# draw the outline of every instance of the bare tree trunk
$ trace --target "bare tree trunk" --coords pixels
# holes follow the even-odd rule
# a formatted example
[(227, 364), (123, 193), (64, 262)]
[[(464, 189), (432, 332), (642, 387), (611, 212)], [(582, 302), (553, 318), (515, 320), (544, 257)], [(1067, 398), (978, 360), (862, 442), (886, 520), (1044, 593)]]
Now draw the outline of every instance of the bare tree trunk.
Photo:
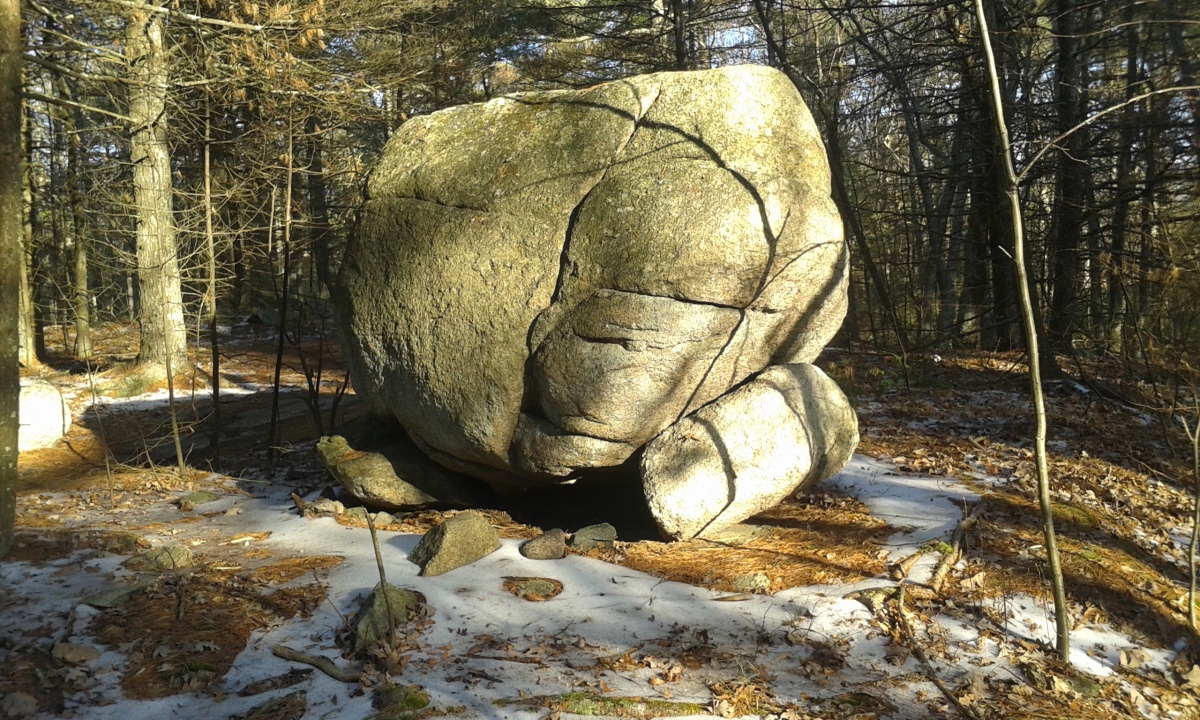
[[(65, 180), (70, 211), (70, 222), (64, 221), (64, 230), (73, 253), (73, 312), (75, 323), (75, 358), (88, 360), (92, 355), (90, 324), (90, 300), (88, 274), (88, 240), (86, 231), (84, 206), (79, 174), (82, 161), (82, 145), (78, 130), (78, 110), (70, 108), (58, 108), (59, 119), (66, 143)], [(59, 97), (68, 101), (74, 101), (70, 88), (63, 75), (55, 72), (55, 88)]]
[(1070, 639), (1069, 635), (1070, 623), (1060, 560), (1056, 542), (1049, 484), (1046, 445), (1047, 425), (1039, 362), (1037, 323), (1034, 315), (1024, 251), (1023, 222), (1016, 175), (1012, 161), (1012, 156), (995, 59), (992, 50), (983, 0), (975, 0), (976, 12), (990, 79), (997, 133), (1001, 150), (1001, 162), (1005, 181), (1005, 192), (1012, 218), (1014, 262), (1017, 276), (1029, 363), (1029, 373), (1036, 418), (1035, 456), (1038, 480), (1038, 494), (1048, 568), (1054, 597), (1057, 635), (1056, 648), (1060, 661), (1069, 662)]
[[(21, 83), (22, 45), (20, 37), (20, 0), (0, 0), (0, 308), (15, 308), (19, 301), (22, 248), (22, 230)], [(19, 423), (18, 313), (0, 311), (0, 558), (7, 556), (12, 547), (15, 521)]]
[(204, 158), (204, 197), (205, 231), (208, 271), (208, 281), (205, 298), (205, 306), (209, 331), (211, 355), (211, 373), (212, 421), (211, 446), (214, 459), (219, 460), (220, 452), (221, 415), (220, 402), (220, 361), (217, 307), (216, 251), (212, 218), (213, 214), (211, 183), (211, 118), (206, 106)]
[(137, 251), (141, 312), (139, 317), (141, 336), (139, 362), (145, 366), (155, 366), (164, 371), (168, 363), (177, 370), (187, 364), (186, 329), (184, 323), (180, 273), (174, 222), (170, 160), (166, 137), (166, 103), (168, 64), (162, 19), (158, 13), (132, 10), (126, 19), (126, 48), (130, 71), (130, 116), (132, 120), (131, 159), (134, 169), (135, 208), (137, 216)]
[(33, 252), (35, 233), (36, 206), (35, 201), (33, 167), (31, 159), (32, 147), (32, 130), (28, 112), (21, 112), (21, 134), (23, 167), (22, 178), (22, 222), (23, 237), (20, 249), (20, 281), (18, 306), (19, 362), (28, 369), (39, 365), (44, 352), (39, 348), (33, 289)]

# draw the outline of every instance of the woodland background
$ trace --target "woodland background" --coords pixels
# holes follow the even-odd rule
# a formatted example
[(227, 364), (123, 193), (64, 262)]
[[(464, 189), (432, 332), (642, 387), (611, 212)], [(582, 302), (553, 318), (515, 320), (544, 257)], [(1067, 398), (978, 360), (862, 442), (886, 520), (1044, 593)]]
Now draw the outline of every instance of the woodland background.
[[(212, 377), (221, 375), (218, 324), (246, 318), (278, 332), (278, 358), (310, 337), (332, 338), (329, 295), (365, 180), (387, 137), (409, 117), (521, 90), (586, 86), (643, 72), (705, 68), (747, 62), (776, 66), (788, 74), (813, 111), (829, 152), (834, 190), (853, 255), (850, 311), (836, 345), (866, 344), (896, 357), (906, 384), (912, 359), (963, 348), (1005, 352), (1022, 346), (1008, 212), (987, 75), (971, 3), (955, 1), (876, 2), (535, 0), (526, 2), (455, 0), (143, 3), (138, 0), (25, 0), (20, 14), (22, 111), (18, 136), (4, 141), (21, 150), (20, 363), (30, 369), (47, 360), (47, 334), (83, 367), (93, 362), (92, 328), (118, 322), (140, 337), (137, 364), (152, 378), (197, 365)], [(1137, 378), (1142, 402), (1167, 415), (1196, 404), (1196, 351), (1200, 334), (1200, 98), (1193, 59), (1200, 44), (1200, 7), (1177, 0), (1103, 2), (1004, 0), (987, 4), (1016, 163), (1039, 330), (1048, 349), (1043, 370), (1052, 380), (1068, 369), (1086, 382), (1097, 361)], [(306, 377), (320, 389), (320, 357), (302, 357)]]

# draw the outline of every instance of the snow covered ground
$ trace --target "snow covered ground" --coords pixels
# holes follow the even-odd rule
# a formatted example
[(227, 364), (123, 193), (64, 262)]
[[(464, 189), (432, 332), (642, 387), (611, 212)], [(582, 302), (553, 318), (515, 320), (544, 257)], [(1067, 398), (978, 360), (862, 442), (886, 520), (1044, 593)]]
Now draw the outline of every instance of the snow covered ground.
[[(419, 536), (380, 532), (381, 548), (390, 583), (423, 593), (432, 619), (396, 682), (422, 686), (436, 708), (469, 718), (528, 718), (545, 716), (546, 709), (495, 702), (578, 691), (713, 704), (712, 683), (756, 678), (769, 687), (777, 702), (815, 714), (831, 712), (855, 696), (882, 699), (876, 717), (921, 718), (953, 713), (915, 656), (896, 652), (875, 614), (861, 598), (863, 591), (896, 585), (888, 576), (853, 585), (796, 587), (772, 595), (735, 596), (665, 580), (579, 555), (552, 562), (522, 558), (513, 539), (483, 560), (440, 576), (422, 578), (407, 557)], [(245, 685), (298, 667), (271, 654), (276, 643), (343, 663), (334, 642), (336, 628), (379, 580), (368, 532), (329, 520), (303, 518), (283, 489), (258, 497), (230, 493), (204, 510), (240, 509), (210, 517), (204, 530), (225, 535), (240, 528), (271, 533), (263, 543), (284, 555), (340, 555), (345, 562), (318, 575), (328, 587), (328, 600), (311, 616), (256, 632), (220, 685), (222, 691), (140, 701), (125, 699), (119, 685), (126, 659), (111, 649), (85, 666), (90, 677), (66, 707), (75, 719), (158, 720), (163, 717), (230, 718), (296, 688), (244, 698), (235, 693)], [(0, 635), (16, 641), (0, 650), (0, 663), (27, 642), (49, 649), (56, 640), (97, 645), (88, 621), (98, 612), (81, 601), (98, 590), (136, 577), (119, 566), (122, 557), (94, 557), (82, 563), (78, 554), (45, 564), (0, 563)], [(1006, 621), (983, 632), (977, 614), (943, 611), (925, 619), (921, 633), (940, 677), (949, 687), (1018, 687), (1019, 638), (1048, 639), (1053, 628), (1049, 607), (1028, 596), (997, 598), (993, 615)], [(886, 543), (892, 561), (900, 560), (930, 541), (948, 538), (976, 493), (952, 480), (898, 472), (889, 464), (859, 455), (831, 484), (862, 501), (898, 531)], [(352, 687), (318, 672), (298, 687), (307, 691), (308, 718), (359, 719), (371, 716), (370, 695), (353, 696)], [(1124, 651), (1137, 651), (1139, 643), (1098, 624), (1076, 633), (1072, 660), (1080, 670), (1099, 676), (1112, 675)], [(529, 602), (502, 590), (505, 576), (539, 576), (560, 580), (565, 590), (547, 602)], [(1166, 669), (1172, 651), (1150, 650), (1141, 662)], [(913, 581), (927, 579), (937, 556), (931, 555), (909, 573)], [(155, 544), (180, 542), (178, 536), (149, 536)], [(313, 583), (311, 573), (292, 582)]]

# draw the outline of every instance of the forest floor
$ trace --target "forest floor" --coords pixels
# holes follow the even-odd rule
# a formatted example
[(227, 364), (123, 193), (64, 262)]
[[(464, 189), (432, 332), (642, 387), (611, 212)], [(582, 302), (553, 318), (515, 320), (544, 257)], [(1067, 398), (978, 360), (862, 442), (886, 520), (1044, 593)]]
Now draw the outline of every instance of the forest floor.
[[(54, 360), (37, 373), (70, 395), (76, 424), (57, 446), (20, 456), (17, 546), (0, 573), (0, 716), (133, 719), (174, 715), (255, 720), (314, 718), (660, 716), (816, 718), (1200, 718), (1200, 640), (1187, 623), (1187, 554), (1193, 504), (1186, 443), (1177, 421), (1145, 409), (1166, 386), (1087, 364), (1049, 388), (1051, 481), (1072, 620), (1072, 663), (1060, 665), (1047, 645), (1053, 630), (1031, 451), (1033, 421), (1021, 356), (979, 353), (911, 358), (906, 370), (887, 353), (830, 349), (819, 362), (852, 398), (860, 417), (860, 452), (842, 474), (751, 520), (729, 539), (659, 543), (636, 486), (574, 488), (484, 510), (504, 540), (501, 550), (472, 565), (434, 578), (419, 577), (406, 558), (421, 533), (455, 511), (428, 510), (396, 517), (378, 533), (388, 581), (421, 592), (424, 604), (391, 647), (357, 663), (336, 646), (358, 599), (379, 581), (374, 551), (362, 512), (312, 517), (298, 508), (330, 492), (331, 481), (312, 448), (319, 434), (361, 410), (328, 338), (285, 351), (279, 400), (271, 395), (276, 349), (271, 335), (243, 325), (222, 337), (220, 448), (213, 447), (207, 347), (173, 385), (186, 469), (179, 470), (163, 390), (128, 370), (135, 334), (118, 324), (98, 328), (96, 366)], [(518, 541), (555, 526), (572, 531), (594, 521), (614, 524), (621, 539), (614, 547), (555, 561), (529, 561), (515, 552)], [(330, 658), (359, 677), (350, 684), (273, 656), (275, 644)], [(549, 597), (510, 592), (523, 577), (545, 577), (554, 589)], [(140, 570), (131, 557), (170, 548), (166, 570)], [(273, 442), (268, 431), (274, 403), (280, 420)]]

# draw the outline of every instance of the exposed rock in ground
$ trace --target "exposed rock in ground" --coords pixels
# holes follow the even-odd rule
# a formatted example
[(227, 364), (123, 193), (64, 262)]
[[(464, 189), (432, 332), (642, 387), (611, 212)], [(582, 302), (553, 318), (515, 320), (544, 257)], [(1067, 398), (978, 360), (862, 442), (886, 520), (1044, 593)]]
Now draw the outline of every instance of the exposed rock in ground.
[(12, 692), (5, 695), (4, 700), (0, 700), (0, 712), (7, 718), (23, 718), (33, 714), (38, 711), (38, 704), (35, 698), (23, 692)]
[(194, 558), (191, 550), (183, 546), (169, 546), (146, 551), (123, 562), (126, 568), (136, 571), (155, 571), (180, 569), (192, 565)]
[(497, 532), (488, 522), (485, 516), (477, 512), (468, 511), (457, 514), (429, 530), (409, 555), (409, 560), (421, 567), (420, 575), (427, 576), (438, 575), (469, 564), (499, 549), (500, 545)]
[(389, 606), (394, 627), (403, 627), (407, 622), (411, 611), (418, 607), (420, 601), (412, 591), (387, 584), (386, 590), (381, 591), (382, 584), (377, 584), (365, 601), (354, 620), (354, 652), (360, 653), (387, 636), (390, 627), (388, 616)]
[(65, 642), (59, 642), (54, 645), (51, 653), (54, 658), (68, 664), (84, 664), (98, 659), (102, 653), (98, 648), (88, 645)]

